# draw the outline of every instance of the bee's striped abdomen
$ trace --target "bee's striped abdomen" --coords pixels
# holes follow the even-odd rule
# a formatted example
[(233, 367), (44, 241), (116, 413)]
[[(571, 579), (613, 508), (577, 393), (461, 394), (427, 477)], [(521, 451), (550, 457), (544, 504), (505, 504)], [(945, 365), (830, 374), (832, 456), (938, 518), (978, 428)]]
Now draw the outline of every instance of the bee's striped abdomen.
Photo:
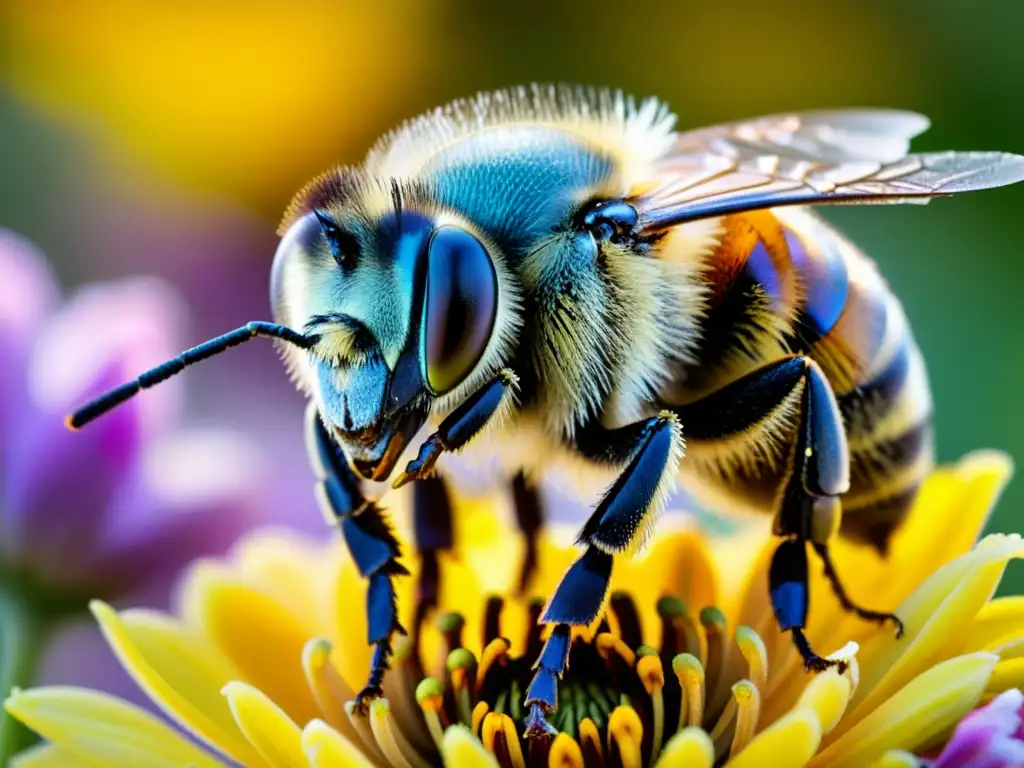
[[(909, 507), (918, 485), (932, 464), (931, 402), (924, 366), (901, 307), (871, 261), (819, 219), (802, 210), (757, 211), (725, 218), (722, 239), (706, 263), (709, 297), (698, 361), (686, 370), (688, 398), (708, 393), (788, 353), (805, 353), (814, 359), (826, 374), (838, 399), (850, 446), (851, 486), (843, 498), (843, 534), (883, 547)], [(716, 473), (730, 495), (740, 492), (762, 508), (771, 503), (784, 468), (782, 461), (759, 449), (753, 436), (748, 460), (732, 455), (729, 467)]]

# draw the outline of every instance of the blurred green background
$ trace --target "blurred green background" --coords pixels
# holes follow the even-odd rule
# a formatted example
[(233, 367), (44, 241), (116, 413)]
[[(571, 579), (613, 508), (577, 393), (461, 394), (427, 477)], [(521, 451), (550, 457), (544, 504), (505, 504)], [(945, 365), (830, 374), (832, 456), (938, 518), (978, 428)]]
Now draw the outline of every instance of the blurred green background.
[[(998, 149), (1024, 153), (1024, 2), (921, 0), (898, 3), (623, 2), (401, 3), (131, 2), (6, 0), (0, 36), (0, 224), (30, 237), (51, 257), (65, 285), (141, 272), (163, 275), (178, 285), (193, 309), (195, 339), (266, 314), (266, 285), (278, 218), (293, 192), (310, 176), (337, 162), (357, 162), (375, 137), (402, 119), (463, 94), (531, 81), (568, 81), (620, 87), (637, 95), (658, 94), (672, 104), (683, 128), (784, 110), (847, 106), (889, 106), (918, 110), (932, 117), (934, 128), (914, 145), (919, 149)], [(1024, 275), (1019, 254), (1024, 185), (921, 206), (850, 208), (825, 212), (878, 260), (907, 309), (929, 364), (934, 387), (940, 459), (951, 460), (976, 447), (994, 446), (1024, 458), (1024, 414), (1017, 398), (1024, 387)], [(238, 352), (254, 373), (242, 394), (229, 366), (213, 366), (190, 380), (194, 416), (251, 422), (272, 411), (283, 418), (261, 434), (301, 461), (299, 404), (265, 350)], [(1024, 482), (1013, 482), (990, 527), (996, 530), (1024, 530)], [(1024, 591), (1024, 568), (1003, 582), (1006, 591)], [(309, 494), (305, 480), (284, 495)]]

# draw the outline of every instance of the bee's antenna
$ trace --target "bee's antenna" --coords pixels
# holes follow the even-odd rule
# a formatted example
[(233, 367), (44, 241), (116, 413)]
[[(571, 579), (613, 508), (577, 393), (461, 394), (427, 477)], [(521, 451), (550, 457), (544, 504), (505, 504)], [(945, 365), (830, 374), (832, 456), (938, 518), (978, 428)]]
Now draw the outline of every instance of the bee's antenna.
[(276, 338), (304, 349), (312, 347), (318, 340), (317, 335), (305, 335), (283, 325), (264, 321), (253, 321), (240, 328), (204, 342), (147, 371), (134, 380), (115, 388), (100, 396), (68, 416), (65, 422), (69, 429), (76, 430), (128, 400), (143, 390), (156, 385), (179, 373), (188, 366), (214, 356), (228, 349), (258, 337)]

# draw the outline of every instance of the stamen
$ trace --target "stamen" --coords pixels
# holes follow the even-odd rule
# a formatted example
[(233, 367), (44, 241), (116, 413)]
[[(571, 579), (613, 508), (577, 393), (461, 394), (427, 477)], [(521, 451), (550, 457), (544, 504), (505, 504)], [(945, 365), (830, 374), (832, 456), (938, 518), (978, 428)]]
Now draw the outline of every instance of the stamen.
[(659, 655), (653, 654), (641, 656), (638, 661), (636, 669), (639, 676), (652, 701), (652, 738), (651, 763), (655, 761), (661, 749), (664, 732), (665, 711), (664, 706), (663, 691), (665, 680), (663, 666)]
[(698, 658), (688, 652), (676, 656), (672, 663), (673, 670), (679, 681), (682, 692), (679, 726), (681, 730), (685, 725), (696, 726), (701, 726), (704, 715), (705, 691), (705, 674), (703, 666)]
[(642, 634), (639, 613), (631, 596), (627, 592), (619, 591), (611, 595), (609, 605), (619, 626), (619, 635), (629, 647), (637, 648), (642, 642)]
[(626, 679), (632, 676), (632, 669), (636, 661), (636, 654), (620, 639), (609, 633), (602, 633), (596, 636), (593, 644), (608, 666), (615, 684), (620, 689), (624, 687)]
[(584, 765), (589, 766), (604, 766), (604, 753), (598, 728), (590, 718), (585, 718), (579, 722), (579, 743), (584, 756)]
[(699, 620), (702, 627), (707, 649), (706, 666), (706, 677), (709, 681), (713, 681), (713, 690), (707, 691), (707, 709), (711, 712), (717, 711), (724, 691), (721, 690), (726, 679), (722, 673), (725, 665), (726, 619), (721, 610), (713, 606), (702, 608), (699, 616)]
[(475, 656), (466, 648), (458, 648), (450, 652), (446, 661), (446, 668), (449, 674), (455, 697), (459, 718), (463, 724), (469, 726), (472, 721), (472, 708), (471, 691), (473, 687), (477, 663)]
[(431, 754), (434, 746), (414, 694), (419, 681), (423, 680), (425, 676), (420, 663), (420, 657), (412, 637), (406, 635), (395, 638), (394, 653), (391, 660), (391, 672), (385, 679), (383, 685), (385, 697), (389, 699), (392, 714), (398, 727), (407, 738), (414, 749), (423, 754)]
[(422, 709), (431, 736), (439, 751), (442, 749), (444, 733), (446, 723), (442, 723), (444, 698), (444, 686), (434, 678), (424, 678), (416, 688), (416, 699)]
[(768, 674), (768, 654), (762, 638), (756, 631), (746, 626), (739, 626), (736, 630), (736, 642), (748, 665), (748, 677), (759, 690), (763, 690), (767, 682)]
[(486, 749), (493, 753), (503, 768), (525, 768), (525, 763), (513, 720), (505, 714), (490, 713), (483, 720), (482, 741)]
[(395, 723), (391, 713), (388, 699), (379, 698), (372, 701), (370, 705), (370, 725), (378, 745), (391, 765), (401, 768), (430, 768), (429, 763), (411, 747)]
[(510, 648), (510, 643), (506, 638), (496, 637), (488, 643), (481, 654), (477, 672), (477, 679), (474, 693), (477, 698), (488, 698), (487, 694), (494, 686), (488, 684), (488, 674), (507, 667), (509, 662), (508, 655)]
[(360, 739), (379, 762), (387, 763), (387, 759), (381, 751), (372, 730), (369, 720), (369, 714), (366, 706), (357, 706), (355, 700), (347, 702), (344, 706), (345, 713)]
[(346, 718), (343, 703), (354, 698), (354, 693), (340, 676), (330, 659), (333, 648), (330, 642), (325, 639), (320, 638), (308, 641), (304, 647), (302, 657), (302, 664), (308, 684), (318, 704), (325, 721), (336, 729), (343, 728)]
[(544, 643), (543, 638), (544, 625), (539, 623), (545, 604), (544, 600), (537, 598), (533, 598), (528, 605), (527, 633), (524, 643), (524, 656), (528, 659), (534, 659), (539, 658)]
[(585, 765), (581, 748), (577, 741), (564, 733), (560, 733), (555, 738), (552, 744), (547, 765), (551, 768), (584, 768)]
[(462, 634), (465, 623), (464, 617), (460, 614), (456, 612), (445, 612), (437, 617), (437, 627), (444, 639), (444, 648), (443, 652), (446, 660), (448, 655), (454, 650), (463, 647)]
[(675, 596), (667, 595), (658, 599), (657, 610), (662, 620), (662, 639), (661, 656), (666, 657), (673, 657), (679, 653), (686, 652), (693, 654), (704, 664), (707, 657), (707, 642), (704, 634), (689, 614), (683, 601)]
[(608, 733), (608, 748), (610, 761), (615, 765), (616, 757), (623, 768), (641, 768), (642, 764), (641, 748), (643, 737), (643, 727), (637, 712), (630, 706), (620, 706), (613, 711), (609, 720)]
[(732, 687), (733, 697), (737, 704), (737, 714), (735, 731), (729, 752), (729, 760), (734, 759), (751, 741), (756, 731), (760, 714), (761, 706), (760, 691), (750, 680), (741, 680)]
[(484, 719), (490, 711), (488, 703), (482, 700), (477, 703), (473, 710), (471, 728), (474, 734), (480, 737), (481, 733), (481, 726)]
[(484, 645), (489, 643), (500, 636), (500, 619), (504, 604), (503, 598), (497, 596), (492, 596), (487, 599), (484, 614)]

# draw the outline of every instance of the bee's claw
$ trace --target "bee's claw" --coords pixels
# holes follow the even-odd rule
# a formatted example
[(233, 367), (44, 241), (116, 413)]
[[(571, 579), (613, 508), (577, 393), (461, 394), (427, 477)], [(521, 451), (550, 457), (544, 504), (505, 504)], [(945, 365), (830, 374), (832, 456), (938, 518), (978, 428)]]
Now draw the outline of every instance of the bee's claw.
[(410, 461), (403, 472), (393, 481), (392, 487), (397, 489), (411, 481), (429, 476), (433, 471), (435, 465), (445, 449), (438, 434), (434, 433), (422, 445), (416, 458)]
[(372, 685), (368, 685), (361, 690), (355, 698), (354, 702), (356, 708), (363, 712), (367, 711), (369, 705), (372, 701), (382, 697), (383, 693), (382, 689), (378, 686)]
[(527, 739), (534, 739), (540, 737), (555, 737), (558, 732), (545, 718), (542, 705), (535, 703), (532, 704), (525, 720), (525, 730), (524, 734)]
[(848, 666), (848, 662), (844, 660), (834, 660), (814, 655), (804, 660), (804, 671), (819, 673), (833, 667), (841, 674), (844, 674)]
[(409, 482), (416, 478), (411, 474), (408, 469), (400, 473), (392, 483), (392, 489), (398, 489), (405, 485)]

